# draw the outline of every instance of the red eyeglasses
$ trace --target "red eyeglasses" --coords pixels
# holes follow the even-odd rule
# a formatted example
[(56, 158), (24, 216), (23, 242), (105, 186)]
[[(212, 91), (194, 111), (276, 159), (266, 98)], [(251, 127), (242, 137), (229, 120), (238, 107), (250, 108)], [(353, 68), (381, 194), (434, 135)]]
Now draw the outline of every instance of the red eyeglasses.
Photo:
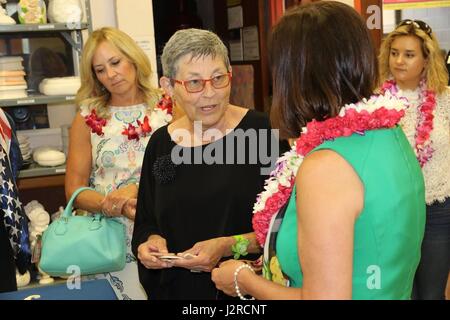
[(176, 83), (178, 83), (184, 86), (187, 92), (192, 93), (197, 93), (203, 91), (207, 82), (211, 82), (211, 84), (214, 88), (219, 89), (223, 88), (228, 86), (232, 77), (231, 72), (215, 76), (209, 79), (200, 79), (184, 80), (179, 80), (171, 78), (170, 80)]

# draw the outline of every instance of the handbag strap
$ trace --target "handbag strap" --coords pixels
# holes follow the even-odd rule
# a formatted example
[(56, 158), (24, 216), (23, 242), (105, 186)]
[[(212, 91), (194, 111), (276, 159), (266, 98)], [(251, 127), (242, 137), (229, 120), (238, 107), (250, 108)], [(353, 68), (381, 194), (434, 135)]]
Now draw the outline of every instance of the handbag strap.
[(75, 199), (82, 191), (89, 190), (95, 191), (96, 190), (90, 187), (81, 187), (75, 191), (72, 195), (66, 206), (62, 215), (64, 217), (70, 217), (72, 214), (73, 203)]

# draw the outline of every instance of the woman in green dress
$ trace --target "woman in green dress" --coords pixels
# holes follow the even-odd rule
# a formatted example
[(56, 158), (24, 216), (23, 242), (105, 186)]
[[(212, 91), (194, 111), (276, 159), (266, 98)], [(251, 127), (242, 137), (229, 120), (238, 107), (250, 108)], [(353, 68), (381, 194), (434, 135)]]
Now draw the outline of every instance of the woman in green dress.
[(212, 277), (217, 287), (230, 295), (247, 299), (246, 294), (259, 299), (410, 299), (413, 279), (419, 260), (425, 220), (425, 202), (423, 177), (417, 160), (403, 132), (397, 124), (404, 115), (405, 103), (390, 94), (374, 96), (373, 91), (377, 82), (377, 67), (376, 54), (364, 22), (353, 8), (338, 2), (327, 1), (307, 4), (287, 13), (275, 27), (271, 35), (270, 50), (274, 84), (273, 121), (287, 139), (299, 137), (292, 149), (282, 157), (267, 184), (266, 190), (260, 194), (254, 207), (253, 224), (257, 239), (264, 248), (263, 277), (257, 276), (251, 266), (238, 261), (228, 260), (212, 271)]

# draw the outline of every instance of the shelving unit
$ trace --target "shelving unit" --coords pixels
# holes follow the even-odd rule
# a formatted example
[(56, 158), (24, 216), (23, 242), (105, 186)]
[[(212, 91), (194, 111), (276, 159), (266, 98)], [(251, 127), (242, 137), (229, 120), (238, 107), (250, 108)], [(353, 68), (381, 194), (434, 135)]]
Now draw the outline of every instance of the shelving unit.
[(29, 95), (28, 97), (17, 99), (0, 99), (0, 107), (9, 107), (29, 105), (46, 104), (58, 103), (65, 102), (70, 102), (75, 100), (75, 96), (71, 95), (62, 95), (48, 96), (40, 94), (35, 95)]
[[(52, 34), (56, 33), (61, 34), (64, 38), (72, 47), (72, 56), (75, 75), (79, 75), (79, 62), (83, 44), (82, 30), (87, 30), (91, 31), (91, 23), (76, 23), (64, 24), (60, 23), (58, 24), (27, 24), (5, 25), (0, 25), (0, 37), (6, 40), (16, 38), (18, 34), (28, 37), (39, 36), (43, 34)], [(0, 100), (0, 105), (4, 106), (3, 100)], [(90, 20), (90, 15), (86, 15), (89, 22)]]
[(69, 24), (57, 23), (55, 24), (27, 24), (5, 25), (0, 25), (0, 33), (36, 32), (46, 32), (50, 31), (61, 32), (68, 32), (76, 30), (81, 30), (88, 29), (90, 25), (87, 23), (79, 23)]
[[(83, 36), (82, 32), (86, 30), (90, 33), (92, 30), (90, 10), (90, 0), (84, 0), (85, 18), (86, 22), (76, 23), (64, 23), (30, 24), (0, 25), (0, 39), (7, 41), (18, 38), (27, 39), (52, 36), (63, 39), (69, 44), (72, 49), (73, 72), (75, 76), (79, 76), (79, 66), (80, 58), (83, 47)], [(63, 185), (65, 170), (65, 166), (53, 167), (42, 167), (34, 163), (28, 168), (20, 171), (19, 176), (19, 189), (21, 185), (31, 189), (34, 186), (48, 186)], [(63, 103), (72, 102), (76, 99), (74, 95), (62, 95), (48, 96), (37, 93), (29, 93), (28, 97), (16, 99), (0, 99), (0, 107), (5, 108), (12, 107)], [(45, 180), (51, 181), (46, 184)]]
[(25, 170), (21, 170), (19, 174), (19, 178), (30, 178), (46, 176), (58, 175), (65, 174), (66, 169), (64, 165), (53, 167), (43, 167), (35, 163), (34, 163), (30, 165), (30, 167)]

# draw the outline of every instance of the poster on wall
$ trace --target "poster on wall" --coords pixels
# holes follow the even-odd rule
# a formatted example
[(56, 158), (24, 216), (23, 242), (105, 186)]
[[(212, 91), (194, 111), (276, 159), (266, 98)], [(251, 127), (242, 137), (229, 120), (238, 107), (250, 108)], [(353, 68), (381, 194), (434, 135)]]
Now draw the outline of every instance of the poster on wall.
[(244, 60), (248, 61), (253, 60), (258, 60), (260, 59), (259, 52), (259, 39), (258, 30), (257, 26), (251, 26), (249, 27), (243, 28), (243, 44), (244, 56)]
[(241, 4), (241, 0), (227, 0), (227, 7), (229, 7)]
[(228, 17), (228, 29), (232, 29), (239, 28), (243, 27), (243, 11), (242, 6), (235, 6), (237, 7), (232, 7), (227, 9)]
[(237, 29), (229, 30), (229, 43), (230, 57), (231, 61), (242, 61), (243, 59), (243, 54), (242, 33), (242, 29), (241, 28)]
[(232, 65), (232, 73), (233, 73), (231, 89), (230, 98), (230, 103), (243, 107), (251, 109), (255, 109), (254, 100), (254, 70), (252, 65)]

